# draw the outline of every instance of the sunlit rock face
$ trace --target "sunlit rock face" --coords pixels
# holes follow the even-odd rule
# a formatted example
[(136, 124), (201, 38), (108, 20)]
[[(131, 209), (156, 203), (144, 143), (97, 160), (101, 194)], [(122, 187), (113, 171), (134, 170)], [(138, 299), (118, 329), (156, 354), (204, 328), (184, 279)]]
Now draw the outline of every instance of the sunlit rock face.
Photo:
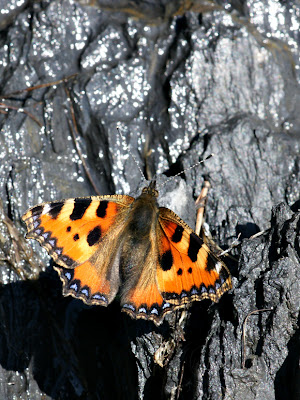
[[(292, 398), (298, 389), (294, 380), (296, 320), (299, 310), (299, 258), (294, 248), (298, 249), (299, 167), (300, 97), (299, 82), (299, 4), (295, 1), (152, 1), (50, 1), (37, 2), (0, 0), (0, 78), (2, 99), (0, 105), (0, 266), (2, 316), (0, 320), (0, 398), (8, 399), (27, 394), (31, 398), (89, 398), (90, 393), (103, 398), (152, 398), (181, 392), (182, 398), (228, 398), (258, 399)], [(144, 184), (143, 174), (147, 180), (158, 176), (160, 205), (171, 208), (193, 227), (195, 222), (194, 201), (200, 193), (204, 178), (211, 184), (206, 207), (206, 223), (214, 240), (223, 248), (229, 247), (239, 234), (245, 241), (231, 252), (237, 261), (224, 258), (232, 272), (235, 288), (215, 307), (199, 304), (191, 308), (191, 317), (183, 327), (186, 343), (176, 336), (166, 368), (154, 374), (152, 361), (163, 340), (171, 335), (167, 321), (153, 336), (153, 326), (128, 320), (114, 304), (104, 310), (86, 309), (79, 301), (62, 299), (59, 281), (49, 265), (49, 258), (34, 244), (34, 253), (24, 253), (22, 237), (25, 231), (19, 217), (31, 206), (46, 201), (97, 194), (123, 193), (138, 196)], [(245, 353), (247, 370), (241, 369), (241, 330), (244, 317), (255, 309), (272, 309), (249, 318)], [(174, 175), (185, 169), (184, 175), (166, 183), (166, 176)], [(207, 162), (188, 169), (213, 153)], [(265, 229), (266, 234), (246, 240)], [(48, 270), (38, 278), (40, 269)]]

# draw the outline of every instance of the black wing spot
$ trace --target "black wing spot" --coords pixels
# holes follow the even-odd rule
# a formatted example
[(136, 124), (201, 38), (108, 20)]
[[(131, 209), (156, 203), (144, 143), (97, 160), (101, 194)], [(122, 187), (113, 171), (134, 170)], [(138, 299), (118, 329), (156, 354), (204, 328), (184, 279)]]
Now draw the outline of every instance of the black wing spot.
[(71, 226), (68, 226), (66, 230), (68, 232), (72, 231), (71, 230)]
[(40, 215), (42, 213), (43, 207), (44, 206), (38, 205), (34, 207), (31, 211), (33, 216), (36, 215)]
[(192, 271), (192, 267), (191, 267), (189, 268), (188, 269), (188, 273), (190, 273), (191, 275)]
[(69, 220), (77, 220), (82, 218), (87, 209), (91, 203), (92, 200), (90, 199), (84, 199), (76, 198), (74, 201), (74, 207), (72, 213), (69, 218), (71, 219)]
[(208, 272), (210, 272), (216, 269), (216, 262), (218, 262), (218, 260), (215, 261), (211, 256), (208, 256), (206, 265), (205, 270)]
[(100, 201), (100, 203), (96, 211), (96, 215), (100, 218), (104, 218), (106, 216), (108, 204), (108, 201), (104, 200), (102, 201)]
[(178, 225), (175, 230), (174, 234), (172, 236), (171, 240), (175, 243), (177, 243), (181, 241), (183, 234), (184, 228), (182, 226)]
[(87, 242), (89, 246), (93, 246), (94, 245), (100, 240), (101, 236), (101, 228), (98, 226), (97, 226), (89, 232), (87, 236)]
[(73, 237), (74, 242), (75, 241), (79, 240), (79, 236), (77, 232)]
[(173, 257), (170, 249), (164, 253), (162, 255), (160, 259), (160, 265), (163, 270), (166, 271), (170, 270), (173, 264)]
[(181, 276), (183, 272), (181, 268), (180, 267), (177, 271), (177, 275)]
[(65, 203), (62, 201), (63, 202), (59, 202), (53, 203), (51, 204), (48, 213), (52, 219), (57, 219), (57, 218), (61, 212), (62, 209)]
[(192, 262), (198, 261), (197, 260), (198, 253), (203, 244), (203, 240), (198, 236), (196, 234), (192, 232), (190, 235), (190, 241), (188, 251), (188, 255)]

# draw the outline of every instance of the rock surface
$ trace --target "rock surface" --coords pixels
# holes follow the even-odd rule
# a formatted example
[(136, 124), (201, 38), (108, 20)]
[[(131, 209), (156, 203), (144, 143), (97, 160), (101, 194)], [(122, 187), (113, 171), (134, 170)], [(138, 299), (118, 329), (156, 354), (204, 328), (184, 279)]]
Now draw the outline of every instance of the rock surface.
[[(297, 400), (300, 396), (299, 353), (300, 266), (299, 219), (300, 168), (299, 6), (296, 1), (143, 1), (68, 1), (19, 2), (12, 0), (3, 5), (0, 21), (0, 76), (2, 100), (0, 104), (0, 190), (2, 203), (0, 207), (0, 399), (176, 399)], [(158, 329), (150, 322), (132, 320), (121, 312), (118, 299), (107, 308), (85, 306), (81, 301), (62, 297), (60, 281), (44, 251), (36, 243), (26, 244), (20, 217), (31, 206), (44, 201), (102, 193), (137, 194), (142, 178), (117, 131), (117, 125), (148, 180), (155, 174), (174, 175), (214, 152), (214, 157), (170, 182), (160, 191), (160, 203), (175, 211), (193, 227), (195, 222), (194, 202), (206, 177), (212, 185), (206, 208), (206, 220), (213, 238), (223, 248), (228, 248), (240, 233), (240, 243), (224, 259), (232, 274), (234, 287), (218, 304), (203, 302), (193, 304), (185, 314), (170, 315)]]

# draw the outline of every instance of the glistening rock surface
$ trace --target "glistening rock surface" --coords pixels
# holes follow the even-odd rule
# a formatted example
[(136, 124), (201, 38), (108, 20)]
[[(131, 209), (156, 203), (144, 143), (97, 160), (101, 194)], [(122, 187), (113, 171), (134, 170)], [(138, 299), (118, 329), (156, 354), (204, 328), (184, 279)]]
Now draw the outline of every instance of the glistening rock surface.
[[(2, 202), (0, 229), (0, 399), (14, 399), (142, 399), (299, 399), (299, 213), (299, 94), (299, 7), (297, 2), (257, 1), (208, 2), (172, 1), (111, 2), (94, 0), (95, 8), (72, 1), (19, 2), (12, 0), (1, 7), (0, 82), (3, 97), (0, 110), (0, 190)], [(180, 329), (177, 322), (180, 315), (172, 316), (158, 329), (151, 323), (134, 321), (122, 313), (117, 300), (107, 308), (89, 308), (74, 299), (62, 297), (60, 282), (43, 250), (33, 243), (34, 255), (22, 239), (25, 231), (19, 219), (28, 207), (44, 201), (101, 193), (134, 193), (142, 181), (136, 165), (116, 130), (118, 126), (148, 179), (155, 173), (175, 174), (214, 152), (214, 157), (168, 184), (160, 194), (163, 205), (171, 208), (193, 226), (195, 217), (194, 204), (206, 176), (212, 185), (208, 200), (206, 216), (214, 241), (226, 249), (240, 232), (242, 244), (230, 253), (239, 261), (224, 257), (233, 275), (234, 288), (216, 305), (204, 302), (192, 306)], [(242, 324), (248, 313), (260, 309), (273, 309), (249, 315), (245, 336), (245, 369), (242, 369)], [(14, 92), (36, 85), (43, 85), (31, 91)], [(160, 355), (164, 368), (154, 362)], [(264, 234), (253, 239), (251, 235), (265, 230)], [(58, 80), (77, 74), (63, 83)], [(76, 119), (78, 131), (74, 128), (73, 115)]]

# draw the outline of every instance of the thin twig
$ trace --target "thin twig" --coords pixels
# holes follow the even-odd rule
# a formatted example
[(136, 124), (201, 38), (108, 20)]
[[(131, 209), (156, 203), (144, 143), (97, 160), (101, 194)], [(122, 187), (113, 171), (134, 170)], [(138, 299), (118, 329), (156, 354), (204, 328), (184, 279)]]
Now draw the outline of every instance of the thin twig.
[(232, 243), (228, 249), (223, 251), (219, 254), (218, 253), (218, 257), (220, 257), (226, 254), (232, 250), (232, 249), (240, 244), (239, 239), (241, 235), (241, 233), (239, 233), (237, 237)]
[[(9, 109), (14, 110), (18, 112), (23, 113), (27, 115), (35, 122), (41, 127), (43, 126), (34, 115), (27, 111), (23, 108), (22, 107), (18, 107), (6, 104), (1, 102), (0, 104), (0, 108), (4, 109)], [(5, 111), (3, 112), (7, 114)]]
[(31, 91), (43, 88), (54, 86), (56, 86), (60, 84), (68, 81), (79, 75), (76, 73), (69, 76), (53, 82), (50, 82), (33, 86), (26, 88), (13, 92), (4, 95), (0, 95), (0, 98), (6, 99), (16, 95), (20, 94), (24, 92), (31, 92)]
[(184, 372), (185, 365), (185, 361), (184, 360), (181, 368), (181, 371), (180, 378), (177, 390), (177, 394), (176, 399), (177, 400), (179, 399), (180, 393), (182, 389), (181, 385), (182, 385), (183, 376)]
[(205, 205), (207, 200), (207, 196), (209, 189), (211, 186), (209, 182), (210, 181), (205, 180), (201, 192), (196, 201), (195, 204), (197, 208), (197, 213), (196, 222), (195, 233), (199, 236), (203, 222)]
[(268, 230), (265, 230), (258, 232), (250, 237), (250, 239), (253, 239), (258, 237), (262, 235), (271, 229), (266, 229)]

